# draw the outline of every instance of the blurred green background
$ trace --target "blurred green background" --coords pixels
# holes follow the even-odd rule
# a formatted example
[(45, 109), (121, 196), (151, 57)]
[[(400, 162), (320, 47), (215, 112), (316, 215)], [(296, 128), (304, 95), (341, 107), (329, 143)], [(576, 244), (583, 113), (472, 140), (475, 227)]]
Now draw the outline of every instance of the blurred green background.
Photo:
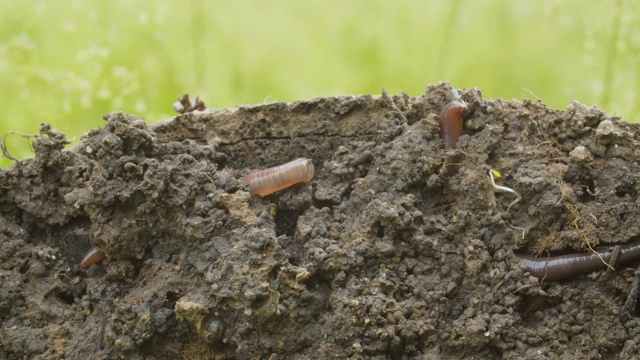
[[(114, 0), (0, 1), (0, 135), (10, 131), (36, 133), (41, 122), (48, 122), (77, 141), (89, 129), (105, 125), (100, 116), (117, 110), (142, 116), (150, 123), (173, 116), (172, 103), (184, 93), (200, 96), (210, 108), (279, 101), (290, 101), (345, 94), (379, 94), (384, 86), (392, 95), (404, 91), (412, 95), (422, 95), (426, 84), (449, 81), (457, 88), (481, 87), (486, 98), (540, 99), (552, 107), (564, 109), (572, 99), (597, 106), (628, 121), (639, 120), (640, 4), (631, 0), (589, 2), (583, 1), (492, 0), (474, 1), (367, 1), (363, 0), (283, 1), (234, 1), (174, 0), (146, 1)], [(15, 135), (6, 138), (10, 154), (19, 158), (31, 156), (27, 141)], [(11, 163), (6, 159), (0, 160), (0, 167)]]

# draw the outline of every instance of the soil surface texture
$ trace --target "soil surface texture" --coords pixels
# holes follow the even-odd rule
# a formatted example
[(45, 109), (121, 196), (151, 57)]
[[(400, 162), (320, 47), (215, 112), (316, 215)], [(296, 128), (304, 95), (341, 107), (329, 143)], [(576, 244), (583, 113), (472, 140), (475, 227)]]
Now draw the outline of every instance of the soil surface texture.
[[(347, 96), (187, 113), (150, 126), (136, 116), (118, 113), (105, 116), (106, 125), (85, 135), (80, 143), (66, 150), (67, 136), (44, 123), (33, 141), (35, 157), (0, 170), (0, 359), (413, 359), (467, 358), (486, 359), (612, 359), (640, 357), (640, 316), (634, 302), (637, 298), (637, 262), (553, 282), (531, 276), (519, 253), (544, 257), (607, 250), (640, 242), (640, 127), (574, 101), (564, 110), (548, 109), (542, 102), (483, 99), (479, 89), (457, 90), (466, 104), (465, 131), (454, 150), (445, 151), (439, 133), (439, 114), (456, 94), (447, 83), (428, 87), (423, 96)], [(300, 157), (310, 158), (315, 167), (314, 179), (264, 197), (252, 195), (240, 178), (252, 171), (278, 165)], [(92, 245), (107, 254), (102, 262), (83, 269), (79, 261)], [(516, 194), (493, 187), (489, 169), (500, 172), (495, 184), (515, 190), (523, 199), (513, 204)]]

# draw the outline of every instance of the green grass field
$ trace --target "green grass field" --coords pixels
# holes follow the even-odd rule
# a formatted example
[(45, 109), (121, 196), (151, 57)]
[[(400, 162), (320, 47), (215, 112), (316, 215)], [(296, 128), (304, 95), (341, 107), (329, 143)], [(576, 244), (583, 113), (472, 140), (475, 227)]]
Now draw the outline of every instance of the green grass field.
[[(552, 107), (563, 109), (573, 99), (598, 106), (631, 122), (640, 118), (640, 7), (639, 2), (618, 0), (598, 2), (573, 1), (497, 0), (471, 1), (333, 1), (245, 1), (165, 0), (150, 2), (117, 0), (109, 1), (18, 1), (0, 0), (0, 135), (10, 131), (36, 134), (39, 124), (46, 121), (76, 140), (89, 129), (104, 125), (101, 115), (118, 110), (139, 115), (151, 123), (174, 115), (171, 104), (184, 93), (200, 96), (209, 107), (230, 107), (240, 104), (298, 100), (345, 94), (380, 93), (384, 86), (392, 95), (404, 91), (414, 96), (423, 93), (426, 84), (448, 81), (458, 88), (480, 87), (487, 98), (540, 99)], [(10, 154), (19, 158), (32, 156), (26, 140), (16, 135), (6, 138)], [(0, 167), (12, 163), (2, 158)]]

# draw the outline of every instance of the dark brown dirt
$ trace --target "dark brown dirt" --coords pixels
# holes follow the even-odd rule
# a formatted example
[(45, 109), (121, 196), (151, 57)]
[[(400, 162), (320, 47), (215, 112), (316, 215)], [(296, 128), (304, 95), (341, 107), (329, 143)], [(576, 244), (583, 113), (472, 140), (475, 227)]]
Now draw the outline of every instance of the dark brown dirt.
[[(542, 102), (485, 100), (477, 89), (459, 92), (472, 109), (466, 120), (466, 132), (455, 151), (444, 152), (438, 134), (438, 114), (451, 97), (449, 84), (430, 86), (422, 97), (393, 96), (399, 114), (383, 96), (351, 96), (190, 113), (150, 126), (135, 116), (118, 113), (106, 116), (106, 127), (89, 132), (78, 146), (63, 151), (67, 137), (44, 124), (33, 144), (37, 156), (0, 171), (0, 359), (157, 359), (256, 358), (286, 359), (321, 358), (583, 358), (632, 358), (640, 354), (640, 319), (635, 307), (620, 319), (619, 314), (631, 288), (636, 265), (580, 276), (560, 283), (546, 283), (529, 276), (514, 252), (559, 254), (640, 241), (640, 129), (594, 108), (572, 102), (565, 111), (549, 109)], [(250, 171), (286, 162), (298, 157), (312, 158), (317, 173), (311, 183), (298, 185), (264, 198), (252, 196), (238, 179)], [(493, 191), (488, 175), (491, 168), (503, 173), (499, 184), (516, 189), (524, 198), (506, 212), (514, 194)], [(78, 261), (93, 243), (109, 256), (99, 264), (83, 270)], [(447, 163), (459, 163), (459, 173), (451, 178), (443, 169)], [(526, 228), (525, 237), (507, 225)]]

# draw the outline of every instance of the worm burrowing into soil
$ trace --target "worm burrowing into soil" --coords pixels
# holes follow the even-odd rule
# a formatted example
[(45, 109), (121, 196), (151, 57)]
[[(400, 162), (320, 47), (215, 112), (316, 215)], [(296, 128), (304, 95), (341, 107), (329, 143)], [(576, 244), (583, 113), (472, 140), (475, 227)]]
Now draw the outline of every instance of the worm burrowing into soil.
[[(566, 279), (598, 270), (606, 269), (611, 259), (612, 255), (612, 251), (604, 251), (596, 253), (578, 253), (545, 258), (537, 258), (529, 255), (515, 254), (526, 262), (525, 263), (530, 274), (536, 277), (541, 281), (557, 281)], [(631, 262), (640, 260), (640, 243), (637, 243), (621, 249), (616, 261), (616, 265), (623, 265)]]
[[(439, 118), (440, 130), (439, 134), (443, 141), (443, 146), (445, 150), (451, 150), (455, 148), (459, 137), (464, 133), (463, 122), (463, 115), (467, 108), (466, 103), (460, 99), (456, 91), (454, 91), (454, 95), (455, 99), (447, 104), (443, 109)], [(445, 167), (449, 176), (454, 176), (457, 172), (457, 165), (449, 164)]]
[(250, 193), (254, 195), (265, 196), (293, 185), (302, 182), (308, 182), (313, 178), (314, 172), (314, 167), (310, 159), (303, 158), (299, 158), (290, 162), (263, 170), (256, 171), (245, 176), (239, 180), (249, 185)]
[(463, 115), (467, 107), (466, 103), (460, 99), (457, 98), (447, 104), (443, 109), (439, 118), (440, 130), (440, 136), (444, 142), (444, 150), (450, 150), (455, 148), (459, 137), (464, 133), (463, 122)]
[(80, 264), (83, 268), (86, 268), (96, 263), (100, 262), (105, 258), (105, 254), (95, 246), (91, 246), (84, 256), (81, 261)]

